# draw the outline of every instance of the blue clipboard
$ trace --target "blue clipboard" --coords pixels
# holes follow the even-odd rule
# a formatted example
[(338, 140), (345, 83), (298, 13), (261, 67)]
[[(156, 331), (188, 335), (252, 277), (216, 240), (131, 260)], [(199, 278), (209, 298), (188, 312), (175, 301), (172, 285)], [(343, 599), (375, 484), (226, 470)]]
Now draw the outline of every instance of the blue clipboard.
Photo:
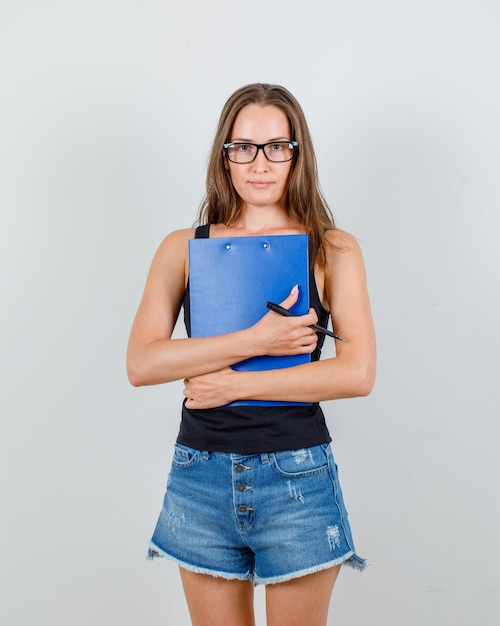
[[(290, 311), (301, 316), (309, 311), (309, 268), (307, 235), (285, 235), (264, 237), (206, 238), (189, 240), (189, 269), (191, 337), (216, 336), (250, 327), (268, 312), (266, 305), (269, 300), (278, 303), (286, 298), (295, 284), (299, 285), (299, 299)], [(243, 371), (278, 369), (310, 362), (310, 354), (288, 356), (263, 356), (250, 358), (234, 365), (234, 370)], [(244, 400), (234, 402), (229, 406), (244, 405), (272, 406), (287, 405), (307, 405), (311, 403), (274, 401)]]

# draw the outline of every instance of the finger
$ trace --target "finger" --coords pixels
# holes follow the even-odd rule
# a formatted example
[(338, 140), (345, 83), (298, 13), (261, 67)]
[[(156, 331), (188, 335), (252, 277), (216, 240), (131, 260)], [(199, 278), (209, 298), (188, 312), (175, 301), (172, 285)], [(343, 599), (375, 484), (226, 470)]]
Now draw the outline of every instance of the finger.
[(316, 332), (312, 332), (314, 333), (311, 335), (304, 336), (302, 339), (302, 345), (305, 346), (314, 346), (317, 344), (318, 338)]
[(313, 317), (314, 318), (312, 323), (316, 323), (318, 322), (318, 318), (317, 313), (315, 309), (311, 307), (309, 310), (309, 315), (312, 315)]
[(318, 317), (316, 311), (312, 308), (310, 308), (307, 314), (301, 315), (302, 316), (297, 316), (300, 321), (300, 324), (306, 327), (310, 327), (313, 323), (314, 324), (318, 322)]
[(292, 289), (289, 294), (280, 304), (283, 308), (290, 309), (297, 301), (299, 294), (299, 290), (298, 285), (295, 285)]

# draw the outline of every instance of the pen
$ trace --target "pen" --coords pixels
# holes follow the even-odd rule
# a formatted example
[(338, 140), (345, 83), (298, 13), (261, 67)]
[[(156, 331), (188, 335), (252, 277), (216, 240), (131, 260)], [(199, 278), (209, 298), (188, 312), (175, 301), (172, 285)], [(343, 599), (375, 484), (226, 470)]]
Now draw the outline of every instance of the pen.
[[(267, 308), (276, 313), (285, 317), (294, 317), (295, 315), (288, 310), (281, 306), (272, 302), (267, 302)], [(309, 326), (316, 330), (329, 336), (339, 340), (344, 341), (343, 338), (327, 329), (316, 324), (313, 324)]]

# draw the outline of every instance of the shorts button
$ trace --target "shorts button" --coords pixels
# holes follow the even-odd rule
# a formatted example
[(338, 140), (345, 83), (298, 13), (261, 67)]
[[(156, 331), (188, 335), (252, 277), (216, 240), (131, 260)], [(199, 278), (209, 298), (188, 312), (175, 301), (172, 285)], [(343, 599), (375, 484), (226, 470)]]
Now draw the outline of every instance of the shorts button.
[(248, 509), (249, 508), (245, 505), (239, 505), (238, 507), (238, 511), (241, 513), (245, 513)]
[(246, 491), (247, 487), (245, 484), (241, 483), (237, 485), (237, 490), (240, 492)]
[(244, 465), (240, 464), (237, 464), (235, 467), (235, 471), (239, 473), (243, 472), (245, 468)]

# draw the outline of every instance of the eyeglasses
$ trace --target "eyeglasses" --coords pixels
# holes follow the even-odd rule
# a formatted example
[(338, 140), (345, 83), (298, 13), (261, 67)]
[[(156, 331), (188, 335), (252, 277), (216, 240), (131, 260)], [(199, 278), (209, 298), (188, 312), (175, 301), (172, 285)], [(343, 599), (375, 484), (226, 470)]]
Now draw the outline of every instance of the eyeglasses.
[(259, 149), (262, 149), (266, 158), (272, 162), (286, 162), (291, 160), (294, 155), (294, 149), (298, 147), (298, 141), (281, 141), (261, 144), (239, 142), (233, 143), (226, 143), (222, 146), (226, 151), (228, 159), (234, 163), (243, 164), (247, 164), (252, 162), (256, 159)]

